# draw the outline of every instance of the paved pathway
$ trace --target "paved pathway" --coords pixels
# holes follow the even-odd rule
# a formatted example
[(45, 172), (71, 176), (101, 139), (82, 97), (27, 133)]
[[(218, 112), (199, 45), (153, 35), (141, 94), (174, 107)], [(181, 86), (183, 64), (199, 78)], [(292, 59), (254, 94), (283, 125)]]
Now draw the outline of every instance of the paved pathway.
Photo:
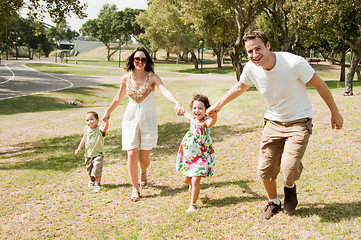
[(116, 76), (112, 77), (84, 76), (65, 74), (44, 73), (36, 71), (24, 65), (29, 61), (8, 61), (0, 65), (0, 100), (43, 93), (53, 91), (57, 91), (69, 88), (74, 88), (81, 87), (104, 84), (114, 84), (119, 82)]
[[(49, 92), (62, 90), (70, 88), (74, 88), (98, 85), (107, 84), (119, 84), (120, 78), (119, 76), (86, 76), (82, 75), (60, 74), (39, 72), (24, 65), (30, 61), (7, 61), (0, 64), (0, 100), (13, 98)], [(220, 80), (235, 79), (235, 77), (227, 75), (207, 74), (193, 74), (185, 73), (182, 77), (180, 73), (176, 73), (174, 77), (162, 77), (162, 81), (187, 80), (205, 80), (209, 81), (214, 80)], [(33, 64), (40, 61), (31, 61)]]

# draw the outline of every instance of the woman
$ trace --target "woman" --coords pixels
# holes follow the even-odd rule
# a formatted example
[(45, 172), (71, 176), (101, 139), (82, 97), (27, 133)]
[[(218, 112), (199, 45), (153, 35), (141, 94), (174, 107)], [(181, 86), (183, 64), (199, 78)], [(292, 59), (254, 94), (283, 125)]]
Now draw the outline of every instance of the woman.
[(176, 114), (181, 115), (184, 111), (182, 105), (174, 96), (171, 92), (167, 90), (162, 81), (154, 72), (154, 64), (149, 54), (144, 47), (139, 47), (128, 57), (125, 69), (128, 73), (124, 75), (121, 80), (120, 89), (107, 110), (103, 118), (104, 121), (109, 119), (111, 114), (121, 102), (126, 94), (129, 96), (129, 102), (123, 118), (122, 127), (122, 149), (127, 150), (128, 158), (127, 164), (131, 182), (133, 187), (131, 197), (131, 201), (138, 201), (140, 197), (138, 178), (138, 166), (137, 159), (139, 158), (141, 173), (141, 187), (147, 185), (147, 169), (150, 163), (149, 157), (152, 148), (156, 147), (158, 135), (156, 110), (154, 100), (154, 92), (156, 85), (166, 99), (175, 104)]

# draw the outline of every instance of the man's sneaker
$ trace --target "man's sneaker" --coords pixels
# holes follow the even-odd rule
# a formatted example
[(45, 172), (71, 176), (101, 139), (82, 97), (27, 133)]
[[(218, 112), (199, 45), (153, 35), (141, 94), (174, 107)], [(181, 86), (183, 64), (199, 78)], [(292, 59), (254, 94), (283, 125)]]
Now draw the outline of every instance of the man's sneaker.
[(296, 185), (292, 188), (290, 188), (284, 187), (285, 198), (284, 199), (284, 210), (287, 214), (292, 215), (295, 211), (296, 207), (298, 203), (297, 197), (296, 186)]
[(261, 213), (260, 216), (262, 219), (266, 219), (267, 220), (273, 216), (273, 215), (278, 213), (281, 208), (281, 202), (279, 205), (274, 203), (275, 202), (268, 202), (268, 203), (264, 209), (264, 212)]
[(94, 190), (95, 193), (100, 193), (101, 191), (101, 186), (99, 185), (95, 185)]
[(95, 184), (95, 182), (93, 181), (89, 181), (88, 184), (89, 189), (90, 188), (94, 186)]

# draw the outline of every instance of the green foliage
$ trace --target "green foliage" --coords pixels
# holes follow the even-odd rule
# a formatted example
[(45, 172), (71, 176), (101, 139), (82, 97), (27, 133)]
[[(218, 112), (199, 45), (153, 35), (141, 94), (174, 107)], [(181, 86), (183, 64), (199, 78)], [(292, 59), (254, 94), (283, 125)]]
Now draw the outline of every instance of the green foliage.
[(46, 31), (46, 34), (48, 38), (49, 39), (53, 40), (53, 39), (58, 42), (62, 41), (60, 40), (66, 39), (70, 40), (79, 36), (79, 35), (80, 34), (73, 30), (71, 30), (70, 26), (68, 26), (66, 22), (61, 22), (63, 23), (59, 23), (54, 27), (52, 27)]
[(117, 11), (116, 5), (114, 3), (113, 5), (105, 4), (102, 9), (101, 9), (97, 19), (88, 20), (82, 27), (79, 31), (84, 35), (86, 35), (97, 38), (100, 41), (104, 43), (108, 50), (108, 61), (110, 61), (110, 57), (118, 50), (116, 50), (112, 53), (110, 52), (111, 48), (110, 42), (118, 42), (118, 45), (122, 45), (131, 40), (132, 36), (136, 38), (143, 31), (141, 27), (137, 24), (136, 20), (136, 16), (144, 10), (126, 8), (124, 11)]
[(152, 50), (164, 49), (169, 52), (180, 53), (183, 51), (189, 52), (188, 51), (197, 47), (199, 38), (192, 29), (190, 24), (187, 24), (182, 21), (182, 11), (179, 4), (171, 2), (165, 3), (161, 0), (156, 0), (150, 5), (146, 12), (142, 13), (137, 17), (137, 21), (141, 27), (145, 29), (145, 32), (140, 37), (150, 43)]

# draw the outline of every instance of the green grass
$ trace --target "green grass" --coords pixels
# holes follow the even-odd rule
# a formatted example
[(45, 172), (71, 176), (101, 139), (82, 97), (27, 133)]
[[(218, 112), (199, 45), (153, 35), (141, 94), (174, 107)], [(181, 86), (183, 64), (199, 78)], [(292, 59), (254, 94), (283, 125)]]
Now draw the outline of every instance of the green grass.
[[(121, 122), (127, 103), (126, 98), (112, 115), (105, 145), (107, 155), (102, 179), (103, 193), (96, 195), (86, 187), (88, 179), (84, 167), (84, 159), (73, 155), (83, 133), (84, 116), (87, 111), (94, 110), (102, 115), (119, 89), (117, 85), (110, 85), (73, 89), (0, 101), (0, 113), (2, 121), (0, 151), (0, 200), (2, 204), (0, 210), (1, 238), (6, 239), (222, 239), (358, 239), (361, 235), (361, 203), (360, 199), (361, 183), (360, 169), (361, 119), (360, 97), (361, 85), (359, 81), (354, 82), (354, 97), (342, 97), (343, 85), (333, 81), (327, 81), (345, 119), (344, 130), (332, 130), (329, 123), (329, 113), (325, 104), (313, 88), (308, 88), (314, 111), (314, 132), (303, 160), (305, 169), (297, 184), (299, 195), (299, 205), (294, 216), (289, 216), (281, 212), (268, 221), (259, 220), (258, 215), (267, 201), (265, 192), (256, 172), (263, 115), (266, 108), (264, 100), (254, 88), (222, 109), (216, 124), (211, 130), (216, 156), (216, 166), (214, 176), (202, 180), (198, 212), (194, 214), (185, 214), (190, 199), (180, 173), (175, 171), (175, 161), (178, 147), (189, 126), (185, 119), (174, 114), (174, 106), (165, 100), (157, 88), (156, 99), (159, 128), (158, 146), (152, 151), (148, 187), (141, 190), (142, 197), (140, 202), (134, 203), (130, 201), (131, 188), (126, 165), (126, 152), (121, 150)], [(166, 80), (166, 87), (174, 93), (187, 109), (194, 91), (209, 95), (211, 103), (215, 102), (234, 84), (234, 80), (178, 80)], [(277, 181), (281, 199), (283, 200), (282, 179), (281, 174)], [(72, 100), (81, 101), (82, 105), (72, 106), (67, 103)]]
[(37, 70), (37, 71), (64, 74), (88, 75), (99, 76), (106, 76), (123, 75), (126, 71), (122, 68), (109, 68), (107, 67), (99, 68), (80, 66), (73, 64), (69, 64), (37, 63), (28, 63), (26, 65)]

